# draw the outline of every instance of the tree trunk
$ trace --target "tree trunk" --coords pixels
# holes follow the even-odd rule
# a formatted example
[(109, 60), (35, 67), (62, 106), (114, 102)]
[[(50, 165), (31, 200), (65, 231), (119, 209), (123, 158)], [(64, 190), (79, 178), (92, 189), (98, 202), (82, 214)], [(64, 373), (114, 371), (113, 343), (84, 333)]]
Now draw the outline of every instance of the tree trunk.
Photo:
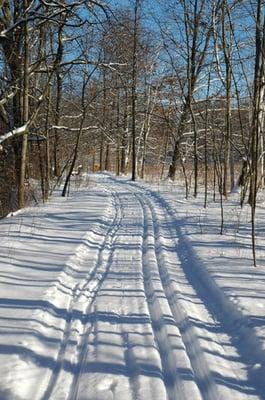
[(67, 175), (62, 193), (62, 196), (65, 197), (66, 195), (67, 189), (70, 184), (70, 179), (73, 172), (78, 155), (79, 146), (83, 129), (84, 117), (83, 117), (81, 122), (77, 137), (75, 147), (73, 158)]
[(125, 100), (123, 118), (123, 130), (121, 142), (121, 173), (124, 174), (125, 174), (126, 170), (126, 157), (128, 142), (128, 97), (127, 88), (125, 88)]
[[(29, 43), (28, 24), (27, 19), (24, 24), (24, 54), (23, 77), (23, 124), (26, 124), (28, 122), (29, 114), (29, 105), (28, 101), (29, 93)], [(25, 184), (26, 166), (28, 143), (28, 132), (26, 131), (22, 137), (21, 163), (20, 170), (20, 175), (18, 197), (18, 207), (23, 208), (25, 204)], [(23, 7), (25, 14), (28, 7), (29, 0), (23, 0)]]
[(249, 202), (251, 206), (251, 217), (252, 239), (252, 244), (253, 262), (255, 267), (257, 266), (256, 253), (255, 222), (256, 208), (256, 204), (258, 189), (258, 170), (259, 150), (261, 131), (263, 125), (264, 117), (265, 82), (265, 69), (264, 60), (265, 48), (264, 15), (263, 2), (262, 0), (258, 0), (257, 7), (256, 30), (256, 55), (255, 62), (254, 85), (254, 107), (252, 119), (252, 130), (251, 153), (251, 168)]
[(108, 142), (106, 146), (105, 159), (105, 165), (104, 169), (107, 171), (111, 170), (110, 169), (110, 145)]
[(187, 103), (184, 103), (184, 108), (182, 112), (180, 117), (180, 121), (178, 126), (177, 135), (175, 141), (172, 158), (171, 163), (169, 168), (168, 177), (172, 180), (176, 179), (175, 178), (176, 171), (177, 167), (177, 163), (180, 153), (180, 142), (184, 132), (185, 124), (187, 119), (188, 111)]
[[(56, 98), (55, 120), (55, 126), (59, 126), (60, 125), (61, 115), (60, 117), (61, 111), (62, 90), (63, 88), (63, 79), (61, 73), (57, 70), (56, 77), (56, 91), (57, 89)], [(54, 131), (54, 176), (59, 178), (60, 174), (60, 168), (59, 153), (60, 139), (60, 135), (58, 129), (55, 128)]]
[[(226, 97), (225, 122), (226, 130), (225, 135), (224, 158), (224, 165), (223, 188), (223, 194), (226, 200), (227, 199), (228, 193), (229, 171), (231, 163), (231, 94), (232, 72), (231, 62), (232, 50), (232, 37), (231, 26), (229, 26), (229, 30), (228, 34), (229, 38), (227, 41), (226, 33), (226, 29), (225, 12), (229, 13), (227, 2), (225, 0), (222, 10), (222, 42), (224, 55), (225, 65), (225, 85)], [(231, 177), (230, 180), (231, 183)]]
[(140, 0), (135, 0), (134, 11), (134, 25), (133, 44), (133, 48), (132, 71), (132, 86), (131, 90), (132, 106), (132, 177), (132, 181), (136, 181), (137, 170), (136, 172), (137, 167), (136, 162), (136, 102), (137, 80), (137, 51), (138, 29), (138, 16)]

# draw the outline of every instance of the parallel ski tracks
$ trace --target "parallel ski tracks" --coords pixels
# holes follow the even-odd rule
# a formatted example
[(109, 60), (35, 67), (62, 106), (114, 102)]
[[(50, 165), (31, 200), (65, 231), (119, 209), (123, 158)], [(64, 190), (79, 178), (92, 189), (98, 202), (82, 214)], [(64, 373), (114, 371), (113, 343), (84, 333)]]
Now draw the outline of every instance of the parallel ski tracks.
[(146, 295), (154, 336), (161, 358), (163, 378), (169, 400), (174, 400), (181, 397), (184, 400), (192, 399), (197, 400), (202, 398), (199, 390), (195, 382), (193, 370), (188, 357), (183, 339), (180, 332), (174, 315), (172, 311), (163, 278), (161, 275), (161, 264), (156, 250), (158, 245), (155, 230), (152, 211), (147, 200), (143, 194), (135, 193), (135, 196), (139, 203), (143, 214), (143, 269), (144, 283)]
[[(182, 262), (178, 255), (178, 239), (176, 230), (173, 226), (175, 222), (169, 211), (160, 201), (137, 186), (132, 186), (128, 183), (121, 186), (135, 198), (135, 202), (139, 205), (138, 212), (142, 213), (142, 263), (143, 283), (153, 335), (154, 342), (161, 359), (161, 364), (157, 363), (157, 369), (161, 368), (161, 376), (163, 380), (168, 400), (175, 400), (179, 397), (183, 400), (222, 400), (224, 397), (221, 377), (211, 370), (197, 330), (192, 317), (186, 312), (185, 305), (187, 299), (183, 302), (183, 281), (192, 286), (194, 291), (194, 296), (199, 300), (201, 309), (204, 307), (204, 314), (207, 320), (222, 333), (229, 336), (218, 317), (218, 313), (211, 307), (204, 303), (200, 293), (205, 288), (200, 288), (187, 278)], [(110, 184), (115, 206), (115, 215), (97, 254), (97, 260), (95, 268), (74, 288), (65, 325), (63, 337), (54, 370), (42, 400), (51, 399), (59, 381), (60, 374), (64, 367), (68, 344), (74, 329), (73, 322), (75, 318), (75, 311), (82, 296), (84, 296), (89, 285), (93, 286), (87, 299), (87, 306), (83, 314), (82, 331), (78, 332), (78, 336), (72, 373), (73, 378), (67, 399), (72, 400), (78, 399), (78, 392), (79, 380), (88, 357), (88, 339), (95, 329), (94, 322), (89, 322), (87, 317), (93, 313), (93, 304), (111, 268), (117, 233), (121, 226), (126, 207), (122, 202), (122, 195)], [(132, 400), (140, 400), (138, 376), (141, 372), (137, 368), (133, 372), (131, 362), (134, 355), (131, 351), (132, 345), (129, 337), (121, 324), (120, 331), (123, 339), (125, 368), (128, 372)], [(254, 388), (246, 387), (237, 388), (232, 385), (226, 388), (226, 398), (236, 400), (247, 399), (246, 393), (252, 394), (249, 398), (259, 398)], [(171, 262), (175, 262), (176, 270), (180, 270), (180, 286), (177, 278), (172, 275), (173, 267), (167, 259), (171, 251)], [(210, 339), (216, 341), (216, 345), (221, 354), (225, 354), (222, 344), (218, 342), (218, 334), (213, 333)], [(241, 381), (237, 377), (237, 371), (234, 371), (235, 382)], [(234, 338), (229, 339), (231, 347)], [(164, 220), (160, 225), (159, 216)]]
[[(169, 376), (172, 384), (171, 391), (169, 394), (169, 399), (175, 399), (181, 395), (183, 399), (189, 399), (190, 394), (188, 386), (185, 389), (185, 377), (181, 384), (178, 370), (185, 369), (189, 372), (190, 378), (199, 390), (193, 389), (198, 399), (202, 398), (207, 400), (220, 399), (221, 398), (213, 384), (208, 371), (203, 371), (207, 365), (201, 358), (201, 352), (197, 342), (195, 333), (192, 337), (187, 337), (181, 328), (181, 324), (188, 321), (188, 317), (183, 309), (180, 308), (177, 298), (174, 298), (174, 292), (168, 271), (159, 253), (159, 249), (164, 247), (160, 240), (160, 233), (153, 223), (156, 217), (152, 206), (149, 199), (144, 196), (136, 195), (143, 209), (145, 232), (145, 237), (144, 248), (151, 245), (157, 276), (156, 278), (161, 286), (154, 282), (155, 269), (150, 269), (150, 258), (144, 266), (146, 285), (153, 287), (147, 291), (147, 299), (150, 304), (150, 312), (154, 328), (154, 332), (159, 347), (164, 346), (168, 342), (168, 347), (165, 359), (162, 361), (164, 369), (164, 373)], [(157, 317), (157, 310), (158, 306), (161, 301), (166, 302), (168, 306), (171, 323), (176, 329), (179, 343), (177, 351), (174, 355), (174, 343), (170, 343), (170, 331), (167, 335), (168, 323), (165, 317), (165, 313), (162, 309)], [(201, 387), (200, 382), (204, 381), (207, 376), (207, 388)], [(185, 360), (185, 354), (179, 358), (181, 346), (188, 358)], [(156, 330), (161, 331), (160, 335), (156, 334)], [(198, 359), (200, 353), (199, 365), (197, 365)], [(156, 299), (156, 306), (152, 297)], [(170, 354), (173, 359), (169, 359)], [(162, 355), (165, 353), (160, 351)], [(187, 384), (190, 385), (190, 380)], [(159, 328), (156, 328), (157, 324)]]
[[(71, 300), (67, 312), (67, 316), (63, 336), (51, 377), (44, 394), (41, 400), (47, 400), (52, 398), (53, 394), (56, 389), (60, 374), (66, 363), (65, 356), (71, 335), (76, 328), (72, 326), (75, 318), (82, 318), (82, 325), (83, 327), (81, 332), (77, 332), (78, 336), (76, 343), (76, 349), (74, 363), (72, 368), (73, 376), (73, 380), (69, 392), (68, 399), (75, 400), (78, 387), (78, 381), (79, 377), (82, 372), (83, 365), (86, 355), (87, 340), (93, 328), (93, 324), (88, 324), (87, 317), (91, 312), (93, 304), (102, 285), (108, 273), (111, 266), (111, 259), (113, 251), (113, 244), (115, 240), (115, 235), (119, 228), (122, 219), (121, 212), (121, 207), (119, 201), (119, 196), (114, 192), (111, 193), (114, 201), (115, 214), (111, 224), (106, 232), (102, 232), (104, 239), (97, 252), (97, 260), (92, 271), (90, 270), (86, 277), (74, 287)], [(81, 317), (80, 311), (75, 311), (82, 296), (87, 296), (87, 306)], [(85, 293), (88, 288), (89, 296)]]
[[(183, 289), (178, 287), (178, 283), (171, 275), (167, 263), (166, 251), (167, 245), (163, 240), (164, 236), (170, 237), (170, 248), (174, 250), (176, 264), (182, 269), (181, 260), (178, 259), (178, 239), (174, 227), (174, 222), (168, 210), (163, 208), (158, 201), (138, 187), (138, 193), (133, 191), (143, 211), (144, 227), (143, 253), (147, 253), (143, 265), (144, 278), (146, 295), (149, 306), (150, 315), (154, 329), (154, 335), (162, 358), (163, 372), (167, 386), (169, 399), (175, 399), (181, 395), (181, 399), (189, 399), (191, 381), (197, 385), (198, 390), (193, 387), (193, 398), (202, 398), (206, 400), (223, 400), (222, 379), (210, 369), (208, 361), (205, 357), (205, 349), (201, 345), (198, 332), (194, 326), (192, 318), (186, 312), (181, 292)], [(258, 399), (258, 393), (255, 388), (251, 388), (251, 382), (246, 388), (243, 382), (241, 387), (233, 388), (233, 384), (226, 388), (226, 393), (234, 399), (248, 398), (248, 393)], [(201, 304), (205, 307), (205, 313), (215, 326), (228, 337), (230, 336), (226, 329), (218, 319), (218, 313), (215, 313), (211, 306), (209, 312), (208, 305)], [(180, 335), (177, 340), (178, 351), (174, 353), (176, 342), (172, 341), (172, 324)], [(182, 371), (185, 364), (189, 386), (185, 386), (185, 377), (181, 380), (181, 374), (178, 370)], [(222, 343), (218, 344), (218, 339), (214, 333), (211, 339), (216, 342), (221, 354), (225, 354)], [(193, 287), (194, 293), (199, 300), (202, 289), (197, 293), (198, 284), (194, 285), (188, 281)], [(188, 360), (180, 356), (181, 343), (183, 344)], [(163, 221), (160, 225), (154, 202), (155, 202)], [(169, 232), (165, 232), (161, 227), (164, 221), (169, 228)], [(237, 376), (237, 371), (234, 371), (235, 381), (240, 381)], [(170, 311), (166, 311), (165, 300)], [(229, 340), (232, 347), (233, 338)], [(227, 367), (231, 370), (231, 366), (227, 363)], [(185, 271), (182, 275), (185, 279)]]

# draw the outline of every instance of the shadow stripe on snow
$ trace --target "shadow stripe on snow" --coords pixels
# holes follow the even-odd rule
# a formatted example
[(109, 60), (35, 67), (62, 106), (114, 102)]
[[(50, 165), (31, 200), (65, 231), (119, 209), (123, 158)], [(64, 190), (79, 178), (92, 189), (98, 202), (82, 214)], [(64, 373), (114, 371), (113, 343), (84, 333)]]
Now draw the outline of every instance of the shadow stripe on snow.
[[(249, 319), (234, 303), (232, 298), (219, 287), (210, 273), (202, 260), (195, 251), (189, 238), (183, 233), (178, 220), (172, 208), (166, 199), (158, 192), (144, 188), (139, 185), (139, 189), (147, 191), (152, 199), (162, 207), (166, 209), (168, 213), (175, 222), (175, 226), (179, 242), (177, 251), (182, 265), (186, 266), (184, 269), (186, 276), (191, 275), (187, 272), (187, 256), (189, 260), (188, 266), (194, 277), (193, 284), (198, 285), (196, 290), (200, 290), (200, 286), (204, 288), (210, 295), (215, 303), (210, 306), (221, 322), (232, 332), (235, 339), (234, 345), (238, 348), (237, 342), (241, 342), (239, 351), (246, 363), (250, 364), (248, 371), (251, 382), (264, 393), (265, 391), (265, 352), (264, 345), (257, 335), (254, 329), (249, 326)], [(263, 393), (262, 398), (265, 398)]]

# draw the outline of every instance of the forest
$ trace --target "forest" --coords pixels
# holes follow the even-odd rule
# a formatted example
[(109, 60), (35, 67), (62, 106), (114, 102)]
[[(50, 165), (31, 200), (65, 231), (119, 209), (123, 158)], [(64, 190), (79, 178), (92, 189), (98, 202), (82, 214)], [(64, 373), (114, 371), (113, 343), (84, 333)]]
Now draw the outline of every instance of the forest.
[(0, 0), (0, 400), (265, 400), (265, 47), (265, 0)]
[(247, 201), (251, 207), (251, 219), (254, 248), (255, 242), (255, 214), (258, 192), (264, 185), (264, 95), (265, 73), (264, 59), (265, 41), (264, 7), (263, 0), (133, 0), (129, 1), (77, 0), (0, 0), (0, 217), (34, 202), (46, 201), (58, 184), (62, 185), (62, 197), (68, 193), (72, 176), (92, 171), (111, 171), (118, 175), (130, 174), (132, 180), (143, 179), (146, 175), (155, 174), (162, 179), (179, 180), (185, 185), (186, 196), (197, 196), (199, 190), (204, 190), (204, 205), (206, 208), (210, 189), (217, 195), (223, 208), (230, 192), (239, 185), (241, 189), (241, 206)]

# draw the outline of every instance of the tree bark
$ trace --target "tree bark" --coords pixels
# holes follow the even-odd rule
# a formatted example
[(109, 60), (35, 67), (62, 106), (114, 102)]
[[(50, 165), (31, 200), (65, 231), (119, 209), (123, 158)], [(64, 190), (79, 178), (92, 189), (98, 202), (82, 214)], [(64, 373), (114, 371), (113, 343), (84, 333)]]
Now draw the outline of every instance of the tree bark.
[[(28, 24), (27, 19), (24, 24), (24, 52), (23, 75), (23, 124), (26, 124), (28, 122), (29, 114), (29, 99), (28, 101), (29, 93), (29, 41)], [(26, 131), (22, 137), (21, 163), (20, 170), (20, 174), (18, 196), (18, 207), (23, 208), (25, 204), (25, 184), (26, 166), (28, 143), (28, 132)], [(26, 14), (29, 2), (29, 0), (23, 0), (23, 9), (25, 14)]]

